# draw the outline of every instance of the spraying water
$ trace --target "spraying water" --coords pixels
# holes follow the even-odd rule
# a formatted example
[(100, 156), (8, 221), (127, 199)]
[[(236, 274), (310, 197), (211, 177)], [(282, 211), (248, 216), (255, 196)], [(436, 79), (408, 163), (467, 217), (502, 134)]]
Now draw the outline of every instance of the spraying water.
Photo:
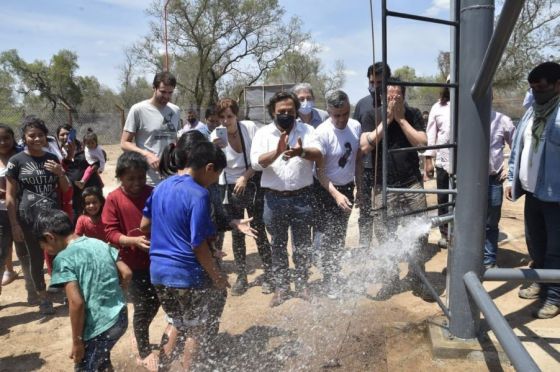
[[(432, 225), (428, 217), (402, 219), (391, 239), (365, 248), (344, 249), (339, 256), (342, 269), (336, 290), (337, 294), (335, 299), (327, 298), (321, 291), (321, 280), (312, 281), (316, 295), (311, 303), (296, 300), (288, 302), (276, 310), (267, 325), (250, 326), (241, 336), (222, 334), (222, 339), (219, 343), (221, 352), (206, 359), (202, 370), (223, 371), (246, 370), (285, 370), (306, 371), (321, 366), (325, 368), (350, 368), (345, 348), (363, 329), (364, 337), (372, 337), (372, 330), (363, 326), (364, 322), (382, 325), (382, 321), (373, 309), (371, 300), (375, 300), (380, 287), (396, 285), (394, 281), (399, 282), (399, 263), (406, 262), (417, 255), (420, 248)], [(373, 348), (369, 343), (366, 352), (382, 359), (382, 350)], [(373, 336), (383, 340), (383, 331), (379, 328)]]

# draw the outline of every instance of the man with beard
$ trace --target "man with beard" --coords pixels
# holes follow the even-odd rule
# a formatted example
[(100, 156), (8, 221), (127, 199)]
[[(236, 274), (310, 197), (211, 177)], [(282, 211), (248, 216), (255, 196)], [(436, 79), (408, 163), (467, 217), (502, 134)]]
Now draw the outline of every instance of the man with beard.
[[(362, 132), (372, 132), (375, 128), (373, 121), (367, 118), (378, 117), (381, 121), (381, 100), (382, 80), (384, 72), (389, 79), (391, 75), (390, 67), (381, 62), (377, 62), (369, 67), (366, 74), (369, 81), (368, 91), (371, 93), (359, 100), (354, 110), (353, 119), (358, 121), (361, 124)], [(372, 239), (373, 224), (372, 207), (372, 190), (374, 186), (374, 169), (376, 154), (377, 153), (373, 152), (363, 157), (363, 181), (361, 189), (361, 193), (358, 197), (360, 210), (358, 222), (359, 230), (359, 246), (369, 246)], [(378, 182), (381, 180), (381, 174), (377, 174)], [(380, 157), (377, 162), (380, 164)]]
[[(526, 243), (535, 269), (560, 269), (560, 196), (560, 64), (553, 62), (545, 62), (534, 68), (528, 75), (528, 81), (532, 91), (534, 101), (519, 123), (513, 139), (513, 145), (509, 161), (508, 184), (505, 188), (506, 197), (510, 200), (515, 200), (525, 194), (524, 216)], [(540, 308), (533, 315), (538, 318), (551, 318), (560, 313), (560, 284), (543, 284), (533, 283), (530, 287), (519, 290), (519, 297), (529, 299), (541, 298)]]
[(130, 110), (121, 137), (121, 148), (125, 151), (134, 151), (144, 156), (149, 165), (149, 169), (147, 173), (147, 183), (152, 186), (157, 185), (161, 180), (158, 170), (160, 154), (167, 145), (176, 141), (178, 131), (180, 127), (180, 108), (170, 102), (176, 85), (176, 79), (170, 72), (160, 72), (155, 75), (153, 82), (153, 95), (150, 99), (142, 101), (133, 105)]
[(253, 139), (250, 157), (253, 169), (262, 172), (261, 185), (265, 192), (264, 221), (271, 238), (272, 260), (272, 272), (275, 290), (270, 306), (278, 306), (288, 299), (290, 288), (290, 275), (287, 249), (288, 229), (292, 230), (293, 259), (295, 267), (295, 287), (297, 295), (305, 299), (309, 298), (307, 286), (308, 274), (308, 254), (311, 244), (311, 222), (313, 215), (311, 196), (312, 192), (314, 162), (321, 158), (319, 147), (315, 142), (314, 130), (312, 126), (296, 120), (300, 102), (293, 93), (278, 92), (269, 100), (268, 111), (274, 122), (259, 129)]

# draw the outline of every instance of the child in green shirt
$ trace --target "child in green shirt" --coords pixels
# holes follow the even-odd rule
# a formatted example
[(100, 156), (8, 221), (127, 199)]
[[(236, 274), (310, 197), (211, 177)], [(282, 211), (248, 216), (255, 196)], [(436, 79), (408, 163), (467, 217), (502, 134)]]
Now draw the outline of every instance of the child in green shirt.
[(72, 224), (68, 216), (60, 210), (53, 209), (40, 212), (35, 220), (34, 233), (44, 251), (55, 257), (53, 267), (51, 286), (64, 286), (69, 305), (69, 312), (72, 330), (72, 346), (71, 357), (74, 361), (76, 371), (112, 370), (110, 358), (110, 351), (126, 330), (128, 324), (126, 304), (121, 285), (125, 287), (133, 274), (128, 266), (118, 259), (118, 251), (102, 241), (86, 237), (80, 237), (74, 234)]

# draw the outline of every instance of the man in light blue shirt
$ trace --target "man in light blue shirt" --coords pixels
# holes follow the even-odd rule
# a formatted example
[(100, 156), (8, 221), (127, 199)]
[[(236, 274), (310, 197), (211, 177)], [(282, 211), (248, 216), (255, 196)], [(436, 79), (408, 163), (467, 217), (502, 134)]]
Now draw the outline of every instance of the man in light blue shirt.
[[(535, 100), (521, 120), (515, 134), (509, 162), (508, 183), (505, 190), (507, 199), (514, 200), (525, 194), (524, 216), (527, 247), (535, 269), (560, 269), (560, 187), (560, 64), (553, 62), (546, 62), (537, 66), (529, 73), (528, 80)], [(542, 306), (534, 315), (539, 318), (551, 318), (560, 313), (560, 284), (543, 284), (533, 283), (530, 287), (519, 290), (520, 298), (534, 299), (540, 297), (543, 301)]]

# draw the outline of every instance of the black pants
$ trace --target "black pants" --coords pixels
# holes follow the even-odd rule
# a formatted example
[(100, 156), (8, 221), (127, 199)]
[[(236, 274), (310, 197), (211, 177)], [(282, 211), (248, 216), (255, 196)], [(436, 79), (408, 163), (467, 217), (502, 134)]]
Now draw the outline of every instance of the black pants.
[[(266, 280), (270, 280), (271, 256), (271, 247), (266, 234), (265, 226), (263, 221), (264, 199), (264, 194), (261, 188), (258, 186), (254, 201), (247, 209), (248, 216), (254, 218), (251, 222), (251, 227), (257, 230), (257, 234), (256, 243), (259, 255), (262, 262)], [(232, 230), (232, 247), (236, 269), (238, 275), (247, 275), (246, 258), (246, 250), (245, 235), (237, 230)], [(245, 209), (232, 202), (225, 205), (228, 215), (233, 219), (243, 219)], [(234, 185), (227, 185), (231, 196)], [(222, 196), (224, 195), (226, 186), (221, 186)]]
[(20, 221), (20, 225), (23, 231), (25, 244), (29, 261), (29, 273), (36, 292), (45, 291), (46, 289), (46, 283), (44, 277), (44, 253), (40, 246), (39, 242), (35, 237), (32, 226)]
[(362, 182), (362, 194), (363, 202), (359, 212), (358, 224), (359, 230), (359, 242), (360, 246), (368, 246), (371, 244), (373, 232), (373, 219), (374, 221), (372, 206), (372, 192), (374, 185), (374, 172), (372, 168), (364, 168)]
[(147, 357), (151, 352), (149, 337), (149, 327), (151, 323), (158, 311), (160, 304), (155, 288), (151, 283), (149, 270), (134, 270), (132, 280), (129, 287), (128, 292), (130, 299), (133, 304), (134, 311), (133, 318), (133, 329), (139, 352), (141, 358)]
[[(449, 189), (449, 173), (442, 168), (436, 166), (436, 183), (438, 189)], [(449, 202), (449, 194), (437, 194), (437, 203), (441, 205)], [(447, 237), (448, 232), (448, 228), (447, 224), (439, 226), (439, 230), (442, 237)], [(438, 216), (447, 215), (449, 208), (447, 207), (439, 207), (438, 210)]]
[[(530, 193), (526, 193), (524, 212), (526, 241), (529, 253), (534, 263), (534, 267), (538, 269), (560, 269), (560, 203), (556, 202), (548, 202), (542, 201), (535, 197)], [(541, 297), (548, 303), (556, 305), (560, 305), (560, 284), (551, 284), (541, 285), (544, 290), (541, 290)]]
[[(342, 210), (336, 203), (333, 197), (320, 185), (315, 184), (315, 192), (317, 203), (314, 209), (318, 211), (319, 222), (316, 226), (314, 241), (315, 254), (319, 259), (322, 273), (326, 282), (332, 279), (340, 272), (340, 260), (344, 250), (348, 221), (351, 214)], [(354, 183), (342, 186), (336, 186), (337, 190), (348, 198), (353, 204)]]

